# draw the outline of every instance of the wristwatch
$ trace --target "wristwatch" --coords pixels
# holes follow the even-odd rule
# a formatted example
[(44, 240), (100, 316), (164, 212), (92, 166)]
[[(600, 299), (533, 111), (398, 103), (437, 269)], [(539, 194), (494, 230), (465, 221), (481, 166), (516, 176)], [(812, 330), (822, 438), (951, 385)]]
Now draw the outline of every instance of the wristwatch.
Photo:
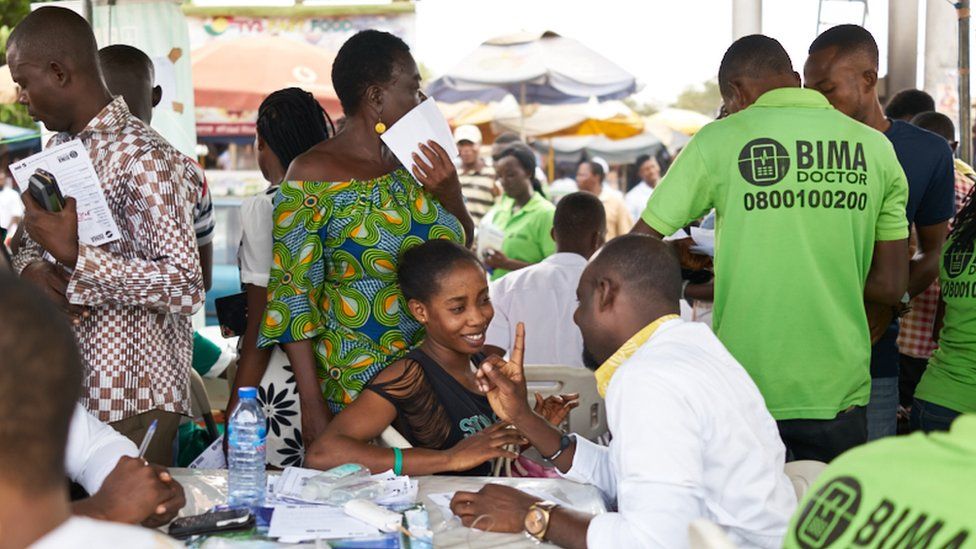
[(532, 504), (524, 519), (524, 531), (531, 537), (540, 542), (544, 541), (549, 528), (550, 516), (551, 512), (557, 507), (557, 504), (551, 501), (540, 501)]

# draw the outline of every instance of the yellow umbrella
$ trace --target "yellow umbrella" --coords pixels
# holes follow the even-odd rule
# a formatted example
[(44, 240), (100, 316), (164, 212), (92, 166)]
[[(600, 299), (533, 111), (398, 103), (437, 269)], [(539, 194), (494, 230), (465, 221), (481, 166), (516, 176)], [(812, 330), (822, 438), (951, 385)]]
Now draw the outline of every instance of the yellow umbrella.
[(602, 136), (612, 139), (622, 139), (635, 136), (643, 132), (645, 124), (641, 117), (620, 101), (609, 101), (601, 103), (594, 99), (584, 104), (554, 105), (533, 105), (524, 112), (524, 118), (520, 118), (517, 111), (496, 118), (494, 123), (513, 131), (523, 130), (527, 137), (542, 138), (572, 136)]
[(18, 94), (17, 86), (13, 80), (8, 66), (3, 64), (0, 68), (0, 104), (9, 104), (16, 103)]
[(667, 108), (646, 118), (646, 121), (651, 124), (662, 125), (689, 136), (695, 134), (705, 125), (713, 121), (713, 118), (697, 112), (683, 109)]

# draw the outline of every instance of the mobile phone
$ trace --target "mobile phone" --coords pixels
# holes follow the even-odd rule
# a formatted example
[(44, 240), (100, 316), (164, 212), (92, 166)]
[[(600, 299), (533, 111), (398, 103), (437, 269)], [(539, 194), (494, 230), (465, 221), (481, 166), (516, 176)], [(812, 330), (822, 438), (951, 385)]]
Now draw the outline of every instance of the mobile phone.
[(59, 212), (64, 208), (65, 201), (54, 175), (42, 169), (38, 168), (30, 177), (28, 183), (28, 189), (30, 193), (37, 202), (48, 211), (53, 212)]
[(227, 510), (211, 512), (198, 515), (178, 518), (170, 524), (168, 532), (170, 536), (179, 539), (197, 535), (228, 531), (249, 529), (254, 525), (255, 519), (248, 508), (234, 508)]
[(226, 338), (237, 336), (243, 336), (246, 330), (247, 316), (248, 315), (246, 293), (240, 293), (215, 299), (215, 305), (222, 336)]

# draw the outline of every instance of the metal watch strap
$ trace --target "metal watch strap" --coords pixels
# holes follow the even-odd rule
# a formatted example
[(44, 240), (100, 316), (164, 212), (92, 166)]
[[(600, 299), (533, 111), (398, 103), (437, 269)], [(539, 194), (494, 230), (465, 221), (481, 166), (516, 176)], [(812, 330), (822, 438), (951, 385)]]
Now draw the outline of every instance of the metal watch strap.
[(529, 515), (537, 509), (543, 512), (545, 519), (545, 524), (542, 530), (536, 534), (526, 531), (530, 538), (531, 538), (538, 542), (544, 542), (551, 523), (551, 512), (559, 505), (551, 501), (540, 501), (532, 504), (529, 509)]

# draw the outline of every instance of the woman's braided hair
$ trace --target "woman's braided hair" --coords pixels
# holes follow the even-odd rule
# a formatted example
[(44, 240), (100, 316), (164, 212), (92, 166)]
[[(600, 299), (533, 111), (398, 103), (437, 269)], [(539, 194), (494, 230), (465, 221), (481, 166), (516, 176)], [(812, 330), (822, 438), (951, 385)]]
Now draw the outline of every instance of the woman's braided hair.
[(328, 114), (310, 93), (297, 87), (291, 87), (272, 92), (259, 107), (256, 128), (257, 132), (279, 160), (286, 171), (293, 160), (316, 144), (327, 139), (335, 134), (334, 124)]

